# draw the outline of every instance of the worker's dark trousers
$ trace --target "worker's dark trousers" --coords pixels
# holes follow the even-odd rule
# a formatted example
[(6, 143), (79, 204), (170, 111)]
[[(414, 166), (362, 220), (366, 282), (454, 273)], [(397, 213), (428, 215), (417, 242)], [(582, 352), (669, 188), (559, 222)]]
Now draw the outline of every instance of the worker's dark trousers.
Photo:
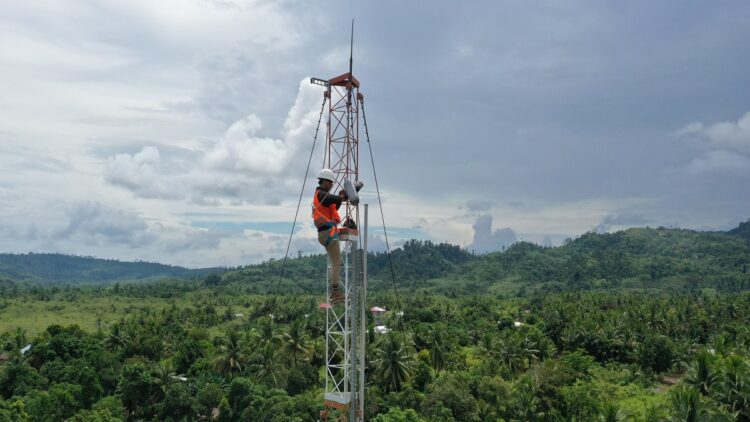
[(320, 244), (326, 248), (327, 254), (330, 260), (330, 270), (329, 275), (330, 285), (338, 287), (340, 275), (340, 264), (341, 258), (340, 247), (340, 243), (338, 239), (334, 239), (326, 246), (325, 242), (329, 239), (328, 231), (318, 232), (318, 239)]

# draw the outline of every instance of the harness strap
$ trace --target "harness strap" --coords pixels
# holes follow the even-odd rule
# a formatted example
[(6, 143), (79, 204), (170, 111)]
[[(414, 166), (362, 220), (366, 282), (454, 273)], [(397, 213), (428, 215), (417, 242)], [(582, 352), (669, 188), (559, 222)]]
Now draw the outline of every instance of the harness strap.
[(338, 231), (334, 225), (328, 230), (326, 238), (323, 244), (326, 248), (333, 240), (338, 240)]

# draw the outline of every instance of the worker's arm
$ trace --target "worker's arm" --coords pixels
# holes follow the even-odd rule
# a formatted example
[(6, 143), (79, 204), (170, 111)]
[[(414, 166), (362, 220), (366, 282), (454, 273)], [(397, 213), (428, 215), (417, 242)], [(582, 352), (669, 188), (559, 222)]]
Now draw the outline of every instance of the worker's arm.
[(326, 206), (335, 205), (337, 209), (341, 206), (342, 200), (340, 196), (329, 193), (331, 192), (326, 192), (322, 190), (318, 190), (318, 199), (322, 206)]

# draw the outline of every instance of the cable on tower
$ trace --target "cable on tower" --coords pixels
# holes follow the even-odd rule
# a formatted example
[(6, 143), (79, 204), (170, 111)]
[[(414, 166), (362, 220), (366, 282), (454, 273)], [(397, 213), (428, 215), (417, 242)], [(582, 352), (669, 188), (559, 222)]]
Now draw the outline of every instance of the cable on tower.
[(279, 277), (274, 288), (274, 296), (278, 294), (278, 287), (285, 274), (285, 269), (291, 244), (297, 221), (302, 199), (304, 194), (310, 166), (313, 157), (318, 136), (323, 113), (327, 99), (328, 98), (324, 96), (319, 115), (311, 149), (309, 156), (304, 178), (294, 218), (294, 221), (290, 233)]
[[(402, 309), (398, 287), (396, 282), (395, 271), (388, 237), (381, 197), (372, 148), (371, 141), (370, 141), (363, 96), (360, 99), (360, 105), (362, 112), (363, 121), (365, 132), (372, 168), (375, 185), (376, 189), (383, 228), (387, 255), (389, 263), (390, 272), (397, 308), (401, 311)], [(403, 326), (402, 317), (397, 314), (398, 328), (403, 336)]]

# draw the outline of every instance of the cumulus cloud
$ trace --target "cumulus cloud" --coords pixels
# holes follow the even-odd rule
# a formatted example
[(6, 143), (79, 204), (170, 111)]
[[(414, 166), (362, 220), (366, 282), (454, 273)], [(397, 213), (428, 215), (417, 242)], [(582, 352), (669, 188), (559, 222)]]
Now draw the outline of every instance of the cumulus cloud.
[(208, 153), (205, 159), (207, 167), (214, 170), (237, 171), (246, 171), (257, 175), (278, 174), (284, 167), (292, 150), (283, 140), (254, 136), (262, 127), (262, 122), (257, 116), (251, 114), (229, 126), (223, 137)]
[(227, 237), (226, 233), (204, 229), (192, 227), (181, 224), (158, 224), (159, 242), (163, 251), (170, 253), (184, 253), (185, 251), (200, 250), (210, 250), (218, 247), (222, 239)]
[[(57, 240), (83, 242), (90, 245), (109, 246), (119, 246), (133, 248), (140, 248), (153, 246), (163, 251), (172, 252), (183, 250), (205, 249), (216, 247), (225, 234), (174, 222), (148, 221), (136, 213), (128, 210), (110, 207), (97, 202), (87, 201), (70, 205), (66, 212), (67, 220), (64, 225), (51, 231), (51, 237)], [(37, 227), (29, 227), (25, 233), (37, 232)]]
[[(252, 113), (230, 125), (219, 139), (207, 145), (200, 144), (194, 154), (182, 154), (178, 157), (162, 156), (158, 146), (145, 146), (136, 154), (118, 154), (108, 157), (104, 172), (104, 178), (108, 183), (127, 189), (140, 198), (187, 199), (200, 205), (213, 206), (225, 201), (233, 203), (252, 203), (275, 204), (292, 192), (300, 180), (296, 178), (302, 173), (304, 163), (297, 152), (304, 142), (309, 142), (314, 131), (322, 95), (319, 87), (311, 86), (306, 78), (300, 82), (297, 98), (288, 113), (280, 138), (258, 136), (263, 127), (261, 119)], [(163, 164), (176, 168), (186, 168), (183, 173), (164, 174)], [(176, 165), (169, 160), (183, 161), (181, 165)]]
[(511, 245), (517, 241), (515, 232), (509, 228), (497, 229), (493, 231), (492, 224), (493, 219), (491, 215), (484, 215), (477, 218), (473, 226), (474, 234), (473, 241), (467, 247), (468, 250), (480, 253), (492, 252), (501, 250)]
[(676, 132), (677, 135), (683, 137), (695, 137), (716, 148), (727, 150), (746, 155), (750, 155), (750, 112), (747, 112), (736, 121), (720, 122), (706, 126), (700, 122), (692, 122)]
[(82, 202), (71, 207), (67, 212), (68, 218), (67, 225), (56, 232), (55, 237), (61, 240), (76, 240), (99, 245), (116, 245), (134, 248), (144, 246), (154, 242), (157, 238), (154, 234), (149, 232), (148, 226), (140, 217), (133, 213), (118, 209), (110, 208), (96, 202)]
[(139, 197), (148, 198), (164, 198), (171, 199), (179, 197), (179, 190), (169, 189), (164, 185), (159, 169), (161, 159), (159, 149), (153, 146), (147, 146), (142, 148), (140, 152), (133, 154), (118, 154), (108, 159), (104, 168), (104, 179), (111, 184), (129, 189)]
[(736, 121), (719, 122), (708, 125), (698, 122), (693, 122), (675, 132), (676, 136), (683, 139), (696, 141), (707, 150), (693, 159), (684, 169), (688, 174), (702, 174), (714, 172), (750, 173), (750, 112), (747, 112)]

